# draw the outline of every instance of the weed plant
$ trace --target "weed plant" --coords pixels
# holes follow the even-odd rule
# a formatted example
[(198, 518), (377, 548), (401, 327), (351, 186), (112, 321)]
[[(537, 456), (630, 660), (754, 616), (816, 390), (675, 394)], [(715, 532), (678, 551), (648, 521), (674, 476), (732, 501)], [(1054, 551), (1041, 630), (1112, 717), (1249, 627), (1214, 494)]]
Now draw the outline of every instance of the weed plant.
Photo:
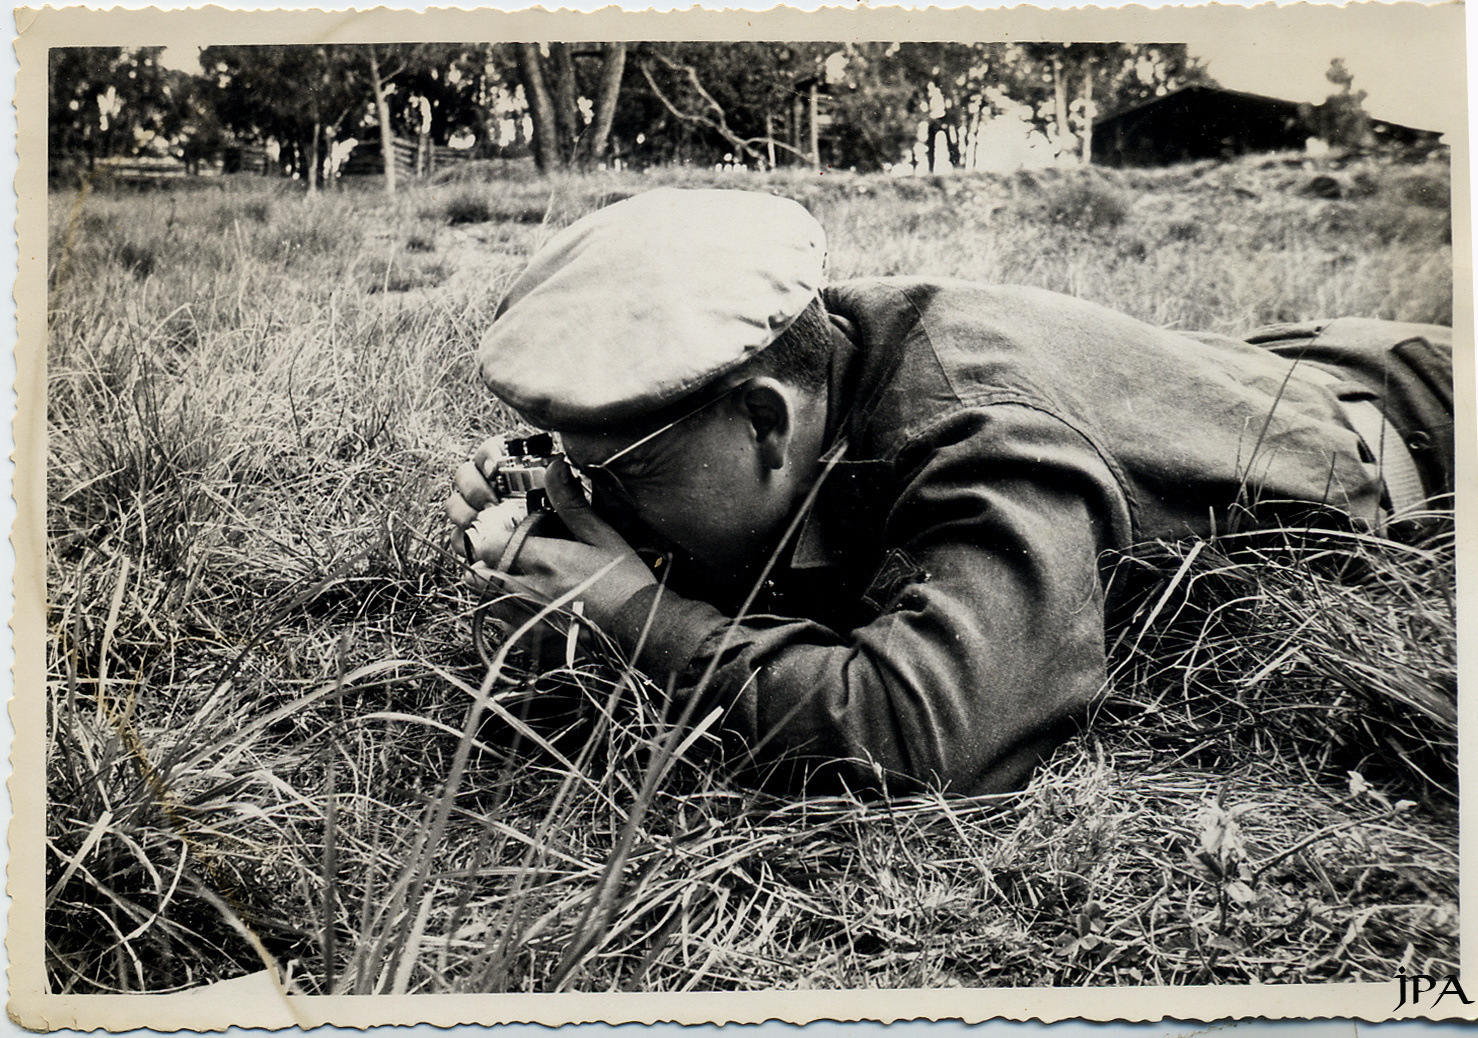
[(1358, 165), (1358, 196), (1312, 199), (1299, 190), (1317, 172), (1276, 159), (1165, 170), (913, 178), (685, 171), (469, 181), (467, 172), (387, 198), (367, 187), (304, 199), (277, 182), (233, 177), (218, 191), (52, 197), (48, 479), (47, 970), (54, 992), (170, 991), (274, 965), (298, 991), (321, 993), (1344, 981), (1457, 970), (1454, 635), (1451, 526), (1439, 516), (1421, 538), (1310, 537), (1297, 530), (1141, 548), (1119, 563), (1131, 591), (1110, 632), (1112, 677), (1094, 721), (1014, 796), (770, 799), (731, 781), (712, 753), (714, 717), (663, 720), (659, 695), (609, 647), (533, 675), (508, 654), (480, 658), (473, 634), (479, 602), (447, 549), (440, 507), (453, 466), (512, 421), (476, 383), (471, 355), (501, 291), (535, 246), (583, 212), (656, 183), (748, 186), (800, 198), (829, 229), (833, 275), (916, 273), (1035, 284), (1092, 298), (1158, 323), (1221, 331), (1336, 314), (1443, 322), (1452, 314), (1446, 167)]

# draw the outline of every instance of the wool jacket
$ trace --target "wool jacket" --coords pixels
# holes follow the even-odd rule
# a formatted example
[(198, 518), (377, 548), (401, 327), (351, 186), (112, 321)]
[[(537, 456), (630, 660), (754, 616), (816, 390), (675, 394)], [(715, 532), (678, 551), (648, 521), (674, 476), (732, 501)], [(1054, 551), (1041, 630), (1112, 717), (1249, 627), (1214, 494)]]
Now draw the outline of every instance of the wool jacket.
[[(1381, 374), (1345, 367), (1344, 339), (1375, 358), (1398, 343), (1424, 343), (1440, 361), (1444, 329), (1364, 322), (1342, 339), (1335, 325), (1304, 325), (1262, 334), (1260, 343), (1162, 330), (1088, 302), (1036, 289), (910, 279), (868, 279), (831, 285), (823, 301), (855, 331), (837, 340), (829, 391), (827, 464), (815, 499), (749, 615), (730, 617), (681, 584), (642, 590), (623, 607), (612, 632), (690, 719), (717, 709), (729, 748), (759, 780), (782, 786), (939, 788), (972, 795), (1018, 788), (1035, 764), (1073, 730), (1106, 685), (1105, 611), (1112, 603), (1106, 559), (1140, 542), (1207, 536), (1250, 521), (1286, 520), (1319, 505), (1362, 521), (1379, 522), (1384, 494), (1379, 466), (1346, 414), (1352, 401), (1381, 399)], [(1438, 404), (1391, 417), (1431, 454), (1451, 440), (1449, 387), (1445, 435)], [(1422, 457), (1431, 493), (1440, 493), (1451, 464)]]

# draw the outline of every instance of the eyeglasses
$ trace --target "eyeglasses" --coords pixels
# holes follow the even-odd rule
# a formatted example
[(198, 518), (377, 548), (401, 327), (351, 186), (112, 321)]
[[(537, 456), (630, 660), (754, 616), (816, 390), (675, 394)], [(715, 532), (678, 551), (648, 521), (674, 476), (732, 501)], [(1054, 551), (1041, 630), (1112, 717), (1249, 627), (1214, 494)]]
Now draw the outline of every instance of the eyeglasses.
[(583, 475), (605, 496), (612, 498), (621, 507), (634, 513), (636, 509), (636, 502), (617, 474), (609, 469), (611, 465), (641, 447), (650, 443), (682, 423), (696, 416), (727, 396), (725, 392), (706, 401), (622, 448), (600, 462), (572, 466)]

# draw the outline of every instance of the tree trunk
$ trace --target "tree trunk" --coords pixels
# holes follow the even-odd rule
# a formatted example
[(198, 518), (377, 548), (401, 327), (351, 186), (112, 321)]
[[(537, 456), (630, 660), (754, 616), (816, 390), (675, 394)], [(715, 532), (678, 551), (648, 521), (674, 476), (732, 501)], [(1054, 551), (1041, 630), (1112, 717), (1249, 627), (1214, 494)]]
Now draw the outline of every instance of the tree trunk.
[(818, 113), (818, 85), (814, 82), (810, 85), (808, 110), (809, 132), (809, 154), (813, 169), (820, 169)]
[(978, 165), (980, 158), (980, 142), (982, 127), (986, 121), (986, 106), (982, 104), (974, 108), (969, 114), (965, 135), (967, 160), (973, 166)]
[(389, 195), (395, 195), (397, 185), (393, 146), (393, 135), (388, 104), (381, 74), (376, 47), (370, 43), (368, 50), (372, 87), (379, 126), (379, 133), (383, 164), (383, 179), (385, 192)]
[(1083, 126), (1081, 144), (1081, 164), (1090, 165), (1092, 161), (1092, 145), (1094, 112), (1093, 103), (1094, 81), (1092, 62), (1087, 62), (1083, 70), (1082, 100), (1083, 104)]
[(1056, 125), (1056, 147), (1058, 155), (1066, 150), (1069, 130), (1068, 125), (1066, 86), (1061, 56), (1054, 55), (1052, 61), (1054, 92), (1054, 118)]
[(332, 125), (325, 127), (322, 150), (323, 156), (321, 170), (324, 190), (335, 190), (340, 186), (336, 175), (337, 167), (334, 161), (334, 151), (337, 139), (337, 126)]
[(615, 113), (625, 66), (626, 46), (624, 42), (606, 43), (599, 77), (598, 94), (591, 123), (582, 139), (583, 146), (579, 157), (584, 164), (593, 165), (600, 161), (606, 150)]
[(796, 157), (799, 158), (802, 154), (803, 141), (801, 137), (802, 117), (803, 119), (802, 104), (798, 95), (790, 106), (790, 119), (788, 128), (787, 143)]
[(519, 68), (533, 125), (533, 140), (536, 163), (541, 172), (551, 172), (560, 167), (560, 153), (553, 105), (544, 75), (542, 57), (537, 43), (520, 43), (517, 47)]
[(577, 88), (574, 67), (568, 43), (556, 42), (549, 44), (550, 62), (553, 72), (553, 99), (556, 130), (559, 136), (558, 149), (561, 163), (566, 165), (572, 157), (581, 131), (581, 120), (577, 105)]
[(322, 137), (322, 123), (316, 119), (313, 124), (313, 128), (307, 164), (308, 191), (311, 195), (318, 190), (319, 150)]
[(964, 143), (965, 135), (963, 126), (961, 101), (955, 99), (948, 99), (944, 122), (946, 144), (949, 160), (954, 170), (964, 170)]

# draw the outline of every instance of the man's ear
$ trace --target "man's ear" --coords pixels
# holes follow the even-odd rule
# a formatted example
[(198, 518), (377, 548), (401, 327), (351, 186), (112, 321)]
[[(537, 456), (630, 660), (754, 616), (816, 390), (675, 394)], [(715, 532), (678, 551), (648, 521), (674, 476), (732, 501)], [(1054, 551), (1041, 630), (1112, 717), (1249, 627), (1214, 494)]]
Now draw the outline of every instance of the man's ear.
[(747, 421), (758, 448), (760, 461), (766, 469), (777, 470), (784, 466), (789, 456), (794, 428), (793, 403), (783, 384), (771, 377), (756, 377), (748, 380), (740, 386), (735, 398)]

